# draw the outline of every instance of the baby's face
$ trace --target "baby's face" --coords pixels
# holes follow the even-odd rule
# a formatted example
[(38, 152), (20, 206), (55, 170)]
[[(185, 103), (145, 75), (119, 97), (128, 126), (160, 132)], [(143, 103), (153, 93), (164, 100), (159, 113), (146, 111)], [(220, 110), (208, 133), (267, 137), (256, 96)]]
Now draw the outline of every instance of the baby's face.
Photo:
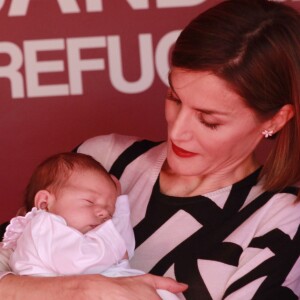
[(112, 217), (115, 210), (115, 203), (118, 195), (116, 186), (107, 176), (93, 170), (75, 170), (65, 184), (56, 195), (56, 198), (52, 205), (48, 208), (50, 212), (59, 215), (65, 219), (67, 223), (67, 225), (76, 229), (83, 233), (85, 233), (101, 224)]

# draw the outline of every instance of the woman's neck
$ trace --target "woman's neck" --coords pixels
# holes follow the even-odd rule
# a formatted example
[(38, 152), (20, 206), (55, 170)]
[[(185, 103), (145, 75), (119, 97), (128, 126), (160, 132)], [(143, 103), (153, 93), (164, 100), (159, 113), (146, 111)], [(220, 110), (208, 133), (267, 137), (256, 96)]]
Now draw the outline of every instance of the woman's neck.
[(160, 191), (164, 194), (171, 196), (184, 197), (189, 197), (194, 196), (201, 195), (218, 190), (227, 186), (229, 186), (241, 180), (246, 177), (260, 167), (260, 164), (256, 162), (242, 169), (237, 168), (226, 172), (221, 172), (217, 174), (194, 175), (179, 175), (173, 172), (169, 167), (166, 160), (164, 164), (160, 173)]

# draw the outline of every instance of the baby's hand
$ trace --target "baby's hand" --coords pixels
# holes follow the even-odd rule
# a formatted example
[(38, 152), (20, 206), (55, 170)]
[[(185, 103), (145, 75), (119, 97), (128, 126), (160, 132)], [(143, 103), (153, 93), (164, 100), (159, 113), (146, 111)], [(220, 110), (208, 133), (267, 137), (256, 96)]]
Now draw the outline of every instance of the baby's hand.
[(128, 260), (129, 259), (128, 254), (128, 252), (126, 251), (122, 259), (124, 259)]

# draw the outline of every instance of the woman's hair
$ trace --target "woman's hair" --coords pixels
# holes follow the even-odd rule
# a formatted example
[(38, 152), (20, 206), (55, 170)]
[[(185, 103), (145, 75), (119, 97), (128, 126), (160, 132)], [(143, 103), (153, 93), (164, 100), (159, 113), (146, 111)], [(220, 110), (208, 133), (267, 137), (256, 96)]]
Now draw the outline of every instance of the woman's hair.
[(272, 191), (279, 191), (286, 187), (299, 181), (300, 177), (300, 80), (300, 15), (295, 9), (281, 3), (264, 0), (227, 0), (209, 9), (194, 19), (182, 32), (177, 40), (172, 53), (171, 65), (188, 71), (208, 71), (222, 79), (238, 94), (244, 99), (247, 106), (253, 109), (262, 120), (272, 117), (280, 108), (287, 104), (291, 104), (294, 109), (295, 115), (274, 137), (274, 146), (263, 167), (261, 174), (264, 179), (265, 189)]
[(43, 161), (41, 164), (39, 164), (33, 173), (29, 182), (26, 188), (24, 198), (24, 206), (26, 211), (30, 211), (34, 205), (34, 199), (37, 192), (45, 189), (54, 194), (65, 184), (71, 175), (74, 170), (92, 170), (98, 172), (103, 175), (107, 174), (108, 178), (110, 176), (101, 164), (89, 155), (78, 153), (69, 152), (67, 153), (60, 153), (52, 156)]

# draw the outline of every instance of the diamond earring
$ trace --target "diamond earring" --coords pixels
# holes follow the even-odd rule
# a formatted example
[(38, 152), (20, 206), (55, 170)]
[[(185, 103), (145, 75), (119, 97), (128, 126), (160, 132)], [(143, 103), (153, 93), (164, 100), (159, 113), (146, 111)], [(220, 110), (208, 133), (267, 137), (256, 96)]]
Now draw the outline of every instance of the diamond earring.
[(273, 134), (273, 130), (265, 130), (261, 133), (263, 134), (265, 138), (271, 137)]

